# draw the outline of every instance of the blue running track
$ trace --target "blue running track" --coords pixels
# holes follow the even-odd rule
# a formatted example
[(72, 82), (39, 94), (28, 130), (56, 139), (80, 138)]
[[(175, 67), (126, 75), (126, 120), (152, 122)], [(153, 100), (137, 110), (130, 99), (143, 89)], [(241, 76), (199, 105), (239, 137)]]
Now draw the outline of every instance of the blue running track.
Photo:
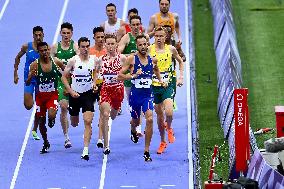
[[(73, 147), (69, 149), (64, 148), (64, 138), (60, 124), (58, 111), (55, 128), (48, 130), (48, 135), (51, 146), (50, 153), (42, 155), (39, 152), (42, 146), (42, 140), (34, 141), (31, 137), (30, 131), (32, 124), (29, 124), (33, 110), (27, 111), (23, 105), (23, 67), (25, 60), (23, 56), (18, 72), (20, 79), (18, 85), (13, 84), (13, 69), (14, 59), (22, 44), (32, 40), (32, 28), (36, 25), (41, 25), (44, 29), (45, 36), (44, 40), (51, 44), (55, 40), (60, 40), (60, 35), (57, 39), (56, 31), (60, 17), (63, 16), (63, 21), (71, 22), (74, 27), (73, 39), (77, 40), (80, 36), (86, 36), (90, 38), (93, 45), (92, 29), (106, 20), (105, 5), (112, 1), (100, 0), (50, 0), (46, 1), (30, 0), (10, 1), (0, 21), (0, 54), (1, 58), (0, 91), (1, 96), (0, 101), (1, 106), (0, 117), (0, 189), (103, 189), (131, 188), (144, 189), (181, 189), (192, 188), (192, 170), (190, 170), (191, 156), (188, 152), (188, 145), (190, 138), (188, 138), (188, 125), (187, 92), (186, 81), (183, 87), (179, 88), (176, 97), (179, 111), (174, 112), (173, 127), (175, 131), (176, 142), (168, 145), (164, 154), (160, 155), (156, 154), (160, 139), (155, 116), (154, 123), (154, 132), (150, 149), (153, 162), (147, 163), (143, 160), (144, 138), (140, 140), (138, 144), (133, 144), (130, 138), (130, 129), (129, 125), (130, 115), (127, 110), (125, 102), (123, 106), (123, 114), (113, 121), (110, 140), (111, 153), (107, 158), (103, 156), (102, 150), (95, 147), (98, 133), (98, 112), (96, 111), (93, 123), (93, 133), (90, 148), (90, 158), (88, 162), (80, 159), (83, 145), (83, 121), (77, 128), (69, 127), (69, 134)], [(158, 1), (143, 0), (112, 0), (117, 6), (117, 16), (122, 18), (128, 9), (136, 7), (139, 11), (143, 25), (147, 27), (151, 15), (159, 11)], [(185, 49), (186, 40), (185, 31), (187, 26), (184, 0), (172, 1), (170, 10), (179, 14), (181, 30), (183, 37), (183, 48)], [(0, 10), (6, 1), (0, 0)], [(68, 8), (62, 13), (64, 5)], [(105, 170), (102, 165), (106, 165)]]

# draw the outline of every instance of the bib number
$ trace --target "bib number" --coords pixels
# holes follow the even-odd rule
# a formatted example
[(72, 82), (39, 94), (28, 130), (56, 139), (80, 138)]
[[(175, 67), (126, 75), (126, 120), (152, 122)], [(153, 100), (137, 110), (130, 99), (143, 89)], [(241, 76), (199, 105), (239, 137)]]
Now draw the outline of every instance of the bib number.
[(118, 83), (117, 78), (116, 80), (117, 76), (118, 75), (104, 75), (104, 82), (108, 84), (113, 84)]
[(42, 92), (50, 92), (55, 91), (55, 89), (54, 82), (50, 82), (52, 83), (44, 84), (40, 84), (39, 87), (39, 91)]
[[(169, 82), (170, 77), (168, 72), (162, 72), (161, 71), (160, 76), (163, 82), (167, 83), (168, 82)], [(153, 75), (153, 81), (158, 83), (159, 81), (156, 75)]]
[(150, 79), (146, 79), (142, 78), (140, 79), (135, 79), (134, 82), (135, 88), (150, 88), (152, 84), (152, 80)]

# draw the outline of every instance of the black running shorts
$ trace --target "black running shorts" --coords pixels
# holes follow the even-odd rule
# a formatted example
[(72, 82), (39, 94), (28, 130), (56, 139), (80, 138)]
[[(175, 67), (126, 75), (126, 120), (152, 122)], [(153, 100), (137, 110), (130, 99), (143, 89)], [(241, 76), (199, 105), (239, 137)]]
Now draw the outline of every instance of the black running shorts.
[(72, 116), (78, 116), (80, 111), (80, 108), (82, 108), (82, 113), (89, 111), (94, 112), (94, 108), (95, 96), (92, 89), (88, 91), (83, 93), (79, 93), (80, 96), (77, 98), (73, 98), (70, 94), (69, 97), (69, 114)]

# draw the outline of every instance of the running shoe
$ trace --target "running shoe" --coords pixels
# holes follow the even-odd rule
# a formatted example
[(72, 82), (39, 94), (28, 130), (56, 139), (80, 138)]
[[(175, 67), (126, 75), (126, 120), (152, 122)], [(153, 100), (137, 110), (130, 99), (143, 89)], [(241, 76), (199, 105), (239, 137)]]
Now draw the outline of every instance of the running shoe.
[(103, 148), (103, 143), (102, 139), (98, 139), (97, 144), (98, 149), (99, 148)]
[(174, 143), (175, 142), (175, 138), (173, 129), (171, 128), (167, 130), (168, 132), (168, 139), (169, 143)]
[(89, 155), (87, 154), (84, 155), (83, 153), (81, 156), (81, 159), (88, 161), (89, 159)]
[(120, 108), (118, 112), (118, 115), (121, 115), (122, 113), (122, 109)]
[(41, 151), (40, 150), (40, 154), (43, 154), (48, 153), (49, 147), (50, 149), (50, 145), (47, 141), (47, 143), (44, 143)]
[(110, 154), (110, 150), (109, 147), (106, 147), (103, 152), (106, 156), (107, 155)]
[(40, 137), (38, 136), (36, 131), (32, 131), (32, 136), (34, 140), (40, 140)]
[(48, 125), (51, 129), (55, 124), (55, 119), (48, 119)]
[(145, 151), (144, 154), (144, 156), (143, 157), (146, 162), (151, 162), (152, 161), (152, 157), (151, 159), (149, 152)]
[(68, 140), (65, 140), (64, 146), (67, 150), (67, 148), (71, 148), (72, 146), (70, 139), (66, 139)]
[(157, 154), (162, 154), (167, 146), (167, 143), (165, 142), (161, 142), (159, 147), (157, 151)]
[(134, 143), (138, 143), (139, 138), (137, 134), (137, 132), (135, 132), (131, 131), (131, 139)]

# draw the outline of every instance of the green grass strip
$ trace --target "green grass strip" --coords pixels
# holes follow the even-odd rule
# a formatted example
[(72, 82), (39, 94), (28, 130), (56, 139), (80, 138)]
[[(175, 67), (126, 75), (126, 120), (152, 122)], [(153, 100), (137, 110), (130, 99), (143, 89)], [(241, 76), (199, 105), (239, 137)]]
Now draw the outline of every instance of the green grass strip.
[[(198, 112), (200, 142), (200, 155), (201, 173), (202, 183), (207, 180), (211, 161), (211, 157), (215, 144), (221, 146), (224, 142), (223, 131), (220, 125), (219, 119), (217, 115), (217, 86), (216, 63), (215, 54), (213, 44), (213, 25), (212, 16), (208, 0), (193, 0), (193, 11), (194, 35), (196, 55), (196, 84), (197, 90)], [(228, 144), (226, 143), (221, 149), (221, 155), (222, 161), (216, 164), (215, 172), (222, 178), (227, 179), (228, 175)]]

